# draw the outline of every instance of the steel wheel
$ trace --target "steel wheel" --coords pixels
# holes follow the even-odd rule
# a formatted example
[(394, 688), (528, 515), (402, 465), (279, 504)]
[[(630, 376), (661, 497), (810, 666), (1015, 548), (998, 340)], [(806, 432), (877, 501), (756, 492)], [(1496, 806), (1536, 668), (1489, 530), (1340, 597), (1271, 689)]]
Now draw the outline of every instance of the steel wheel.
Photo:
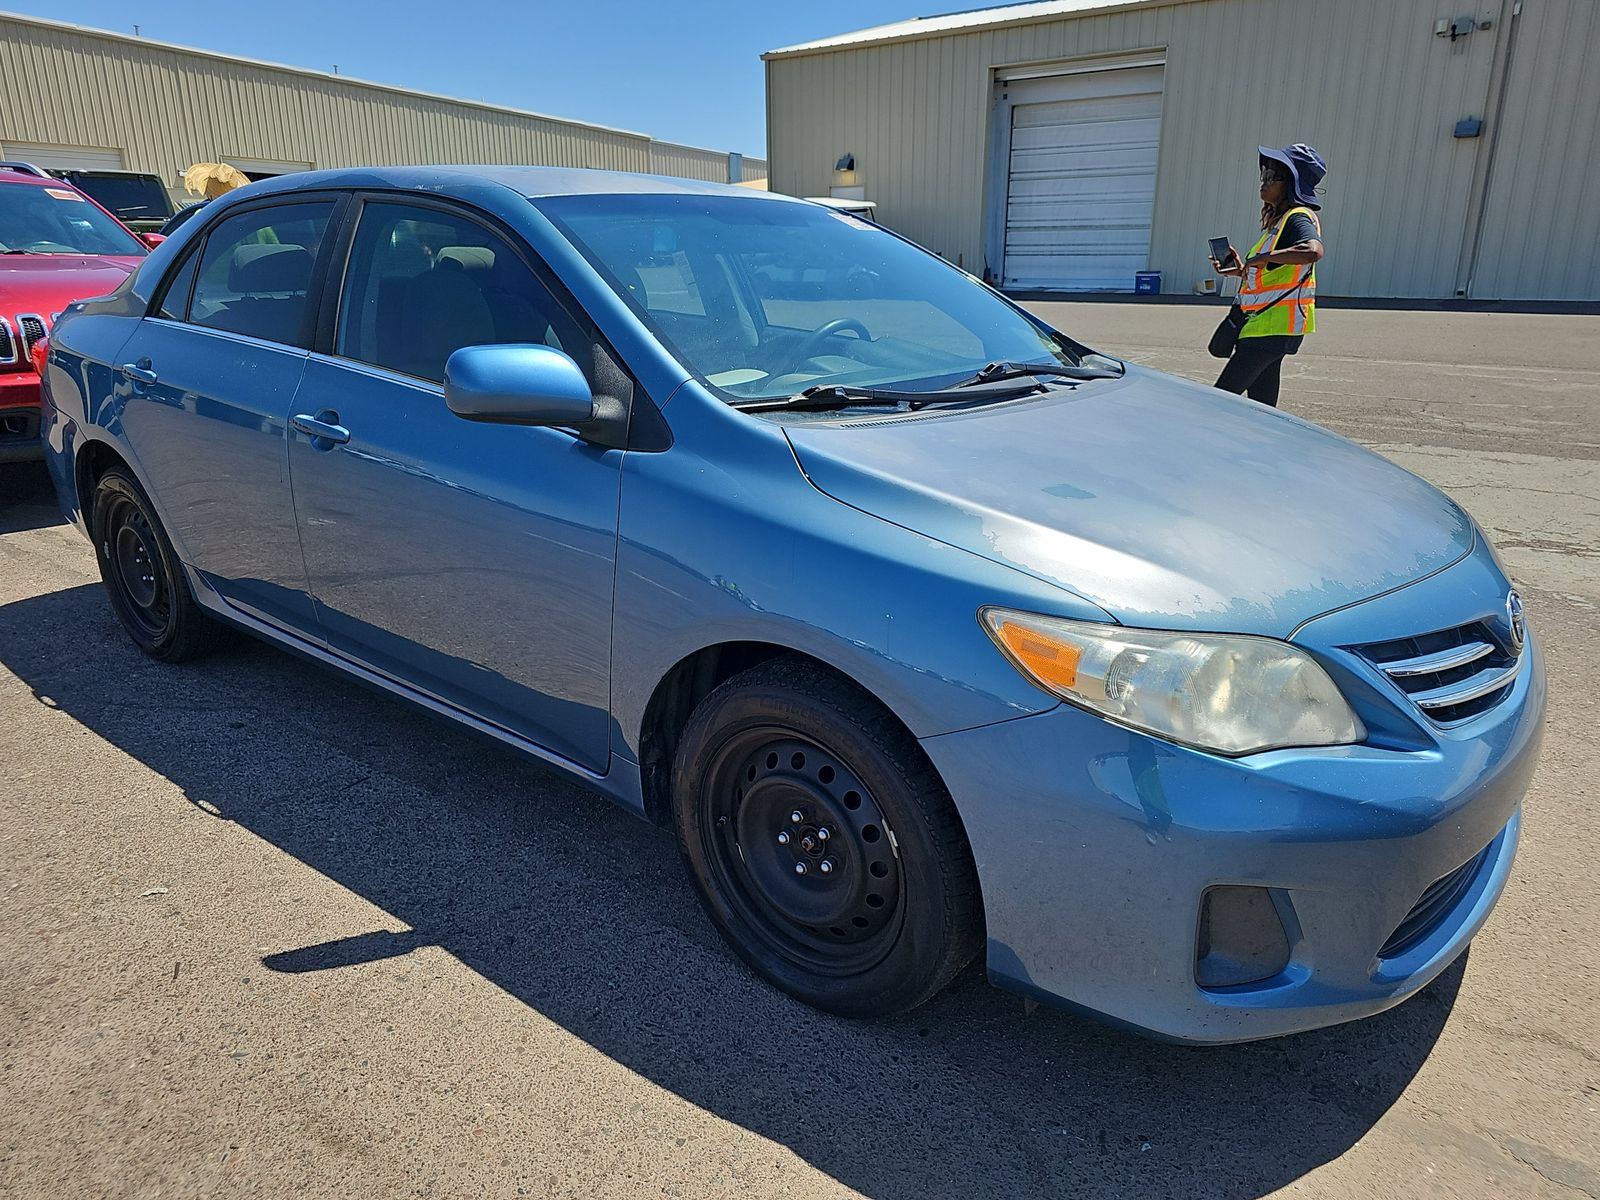
[(144, 653), (165, 662), (180, 662), (205, 652), (215, 644), (221, 627), (206, 616), (196, 603), (177, 556), (144, 491), (130, 474), (115, 466), (96, 480), (90, 523), (100, 573), (114, 612), (131, 638)]
[(122, 603), (124, 614), (152, 641), (160, 639), (169, 627), (172, 615), (170, 582), (165, 578), (164, 563), (154, 531), (146, 515), (129, 497), (117, 497), (104, 515), (101, 551), (108, 568), (108, 579)]
[(697, 704), (674, 753), (672, 805), (679, 846), (708, 914), (738, 956), (773, 985), (808, 1004), (846, 1016), (880, 1016), (915, 1008), (942, 989), (983, 944), (983, 921), (975, 867), (960, 819), (940, 778), (909, 732), (875, 699), (819, 663), (786, 657), (760, 664), (726, 681)]
[(707, 857), (732, 903), (774, 950), (806, 969), (829, 974), (854, 975), (881, 960), (895, 941), (903, 911), (903, 882), (890, 825), (865, 784), (838, 755), (778, 727), (747, 730), (727, 740), (716, 755), (710, 778), (708, 820), (702, 826)]

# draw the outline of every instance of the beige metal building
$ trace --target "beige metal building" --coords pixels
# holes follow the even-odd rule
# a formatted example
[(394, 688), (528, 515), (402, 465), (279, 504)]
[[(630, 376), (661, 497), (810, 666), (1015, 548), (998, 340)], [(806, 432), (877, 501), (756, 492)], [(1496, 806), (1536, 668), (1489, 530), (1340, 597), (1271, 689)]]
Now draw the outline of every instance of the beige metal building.
[(595, 167), (721, 181), (764, 177), (765, 162), (732, 153), (654, 140), (647, 135), (481, 103), (416, 92), (327, 73), (286, 67), (35, 18), (0, 14), (0, 156), (50, 168), (125, 169), (159, 174), (175, 197), (182, 197), (180, 171), (196, 161), (226, 161), (255, 176), (339, 166), (461, 162)]
[(773, 190), (810, 196), (853, 187), (877, 203), (880, 220), (963, 266), (1015, 290), (1129, 291), (1136, 270), (1159, 270), (1165, 292), (1189, 292), (1208, 276), (1207, 237), (1228, 234), (1242, 248), (1257, 235), (1257, 144), (1312, 143), (1329, 161), (1323, 212), (1328, 255), (1317, 271), (1324, 294), (1369, 297), (1600, 300), (1600, 0), (1047, 0), (883, 26), (767, 53), (769, 155)]

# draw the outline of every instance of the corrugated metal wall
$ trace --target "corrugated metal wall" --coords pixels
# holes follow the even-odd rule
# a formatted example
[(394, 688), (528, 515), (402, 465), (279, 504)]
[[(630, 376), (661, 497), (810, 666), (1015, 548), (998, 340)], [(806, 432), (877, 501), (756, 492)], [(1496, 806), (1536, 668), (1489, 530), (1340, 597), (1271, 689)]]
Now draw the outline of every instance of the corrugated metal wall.
[(1522, 299), (1563, 298), (1600, 299), (1600, 86), (1600, 4), (1592, 0), (1525, 0), (1513, 47), (1504, 108), (1486, 198), (1472, 291), (1477, 296)]
[(649, 136), (298, 71), (192, 52), (156, 43), (0, 15), (0, 147), (9, 141), (123, 149), (128, 169), (155, 172), (172, 186), (179, 170), (195, 162), (235, 157), (310, 163), (317, 167), (450, 162), (556, 165), (667, 173), (725, 182), (727, 154), (664, 143), (658, 155)]
[(728, 179), (728, 154), (668, 142), (652, 141), (649, 148), (649, 172), (657, 174), (725, 183)]
[[(1600, 117), (1596, 0), (1523, 0), (1519, 44), (1512, 59), (1501, 145), (1520, 139), (1521, 172), (1503, 148), (1487, 209), (1479, 206), (1489, 138), (1455, 139), (1456, 121), (1493, 111), (1512, 0), (1477, 0), (1477, 17), (1493, 26), (1455, 40), (1434, 35), (1435, 21), (1467, 14), (1460, 0), (1174, 0), (1165, 5), (851, 48), (768, 58), (769, 152), (774, 190), (803, 195), (827, 194), (834, 161), (850, 151), (881, 220), (977, 273), (995, 250), (984, 226), (994, 194), (988, 155), (995, 69), (1157, 51), (1167, 68), (1150, 267), (1163, 272), (1166, 291), (1187, 291), (1206, 271), (1206, 237), (1227, 233), (1240, 245), (1253, 239), (1258, 211), (1255, 145), (1310, 141), (1330, 162), (1324, 210), (1328, 253), (1318, 283), (1328, 295), (1452, 297), (1466, 286), (1466, 250), (1481, 207), (1486, 229), (1475, 295), (1600, 299), (1593, 230), (1600, 219), (1596, 143)], [(1550, 163), (1566, 155), (1572, 163), (1561, 200), (1545, 194), (1528, 209), (1526, 162)], [(1554, 233), (1505, 240), (1506, 224), (1534, 211)], [(1570, 253), (1581, 230), (1582, 255)]]

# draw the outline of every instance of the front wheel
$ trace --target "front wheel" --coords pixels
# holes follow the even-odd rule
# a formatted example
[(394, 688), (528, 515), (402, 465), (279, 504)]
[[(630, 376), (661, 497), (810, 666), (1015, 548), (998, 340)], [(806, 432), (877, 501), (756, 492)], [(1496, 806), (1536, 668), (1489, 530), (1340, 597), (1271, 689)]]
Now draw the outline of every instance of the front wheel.
[(680, 743), (674, 769), (673, 806), (680, 846), (707, 911), (739, 956), (778, 988), (817, 1007), (846, 1016), (878, 1016), (912, 1009), (940, 991), (975, 954), (983, 938), (976, 870), (954, 805), (928, 760), (905, 730), (878, 703), (823, 668), (801, 660), (781, 659), (754, 668), (722, 685), (697, 707)]

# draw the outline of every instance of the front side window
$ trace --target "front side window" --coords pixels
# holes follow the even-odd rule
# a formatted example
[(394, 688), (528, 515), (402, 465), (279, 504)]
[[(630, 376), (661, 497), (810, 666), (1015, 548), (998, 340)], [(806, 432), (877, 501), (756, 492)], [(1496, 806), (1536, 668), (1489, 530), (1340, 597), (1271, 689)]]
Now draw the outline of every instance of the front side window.
[(335, 203), (331, 200), (255, 208), (224, 218), (207, 234), (186, 318), (191, 324), (289, 345), (303, 345), (311, 284), (317, 252), (328, 231)]
[(816, 385), (927, 389), (973, 373), (993, 362), (1072, 363), (1076, 348), (1040, 327), (964, 272), (859, 218), (818, 206), (748, 197), (677, 195), (587, 195), (550, 198), (535, 202), (640, 315), (684, 365), (733, 400), (776, 398)]
[(0, 254), (25, 255), (81, 255), (143, 257), (148, 248), (125, 227), (64, 182), (58, 186), (38, 186), (31, 184), (0, 185)]
[(451, 352), (466, 346), (508, 343), (543, 344), (581, 359), (577, 329), (533, 272), (504, 239), (463, 215), (426, 207), (370, 201), (363, 211), (352, 248), (340, 310), (335, 350), (339, 355), (440, 384)]

